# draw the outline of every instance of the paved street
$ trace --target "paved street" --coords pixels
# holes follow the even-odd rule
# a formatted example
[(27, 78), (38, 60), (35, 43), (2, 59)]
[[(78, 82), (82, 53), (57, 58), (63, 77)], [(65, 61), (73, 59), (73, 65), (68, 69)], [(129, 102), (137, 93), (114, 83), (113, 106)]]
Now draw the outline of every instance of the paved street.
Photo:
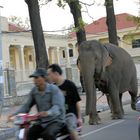
[(91, 126), (85, 125), (83, 131), (83, 135), (81, 136), (81, 140), (139, 140), (138, 137), (138, 123), (137, 118), (139, 115), (139, 113), (131, 110), (129, 106), (127, 106), (126, 108), (125, 106), (126, 113), (125, 118), (123, 120), (119, 120), (115, 121), (109, 119), (109, 117), (110, 113), (108, 111), (101, 114), (101, 115), (104, 119), (101, 125), (95, 126)]
[[(85, 121), (85, 122), (83, 130), (81, 137), (81, 140), (139, 140), (138, 137), (138, 124), (137, 117), (138, 117), (140, 113), (138, 112), (133, 111), (130, 109), (130, 105), (126, 105), (124, 109), (125, 109), (125, 118), (122, 120), (115, 120), (117, 121), (111, 120), (110, 115), (110, 111), (107, 111), (100, 113), (100, 116), (102, 120), (102, 123), (100, 125), (90, 126), (88, 124), (88, 119), (86, 116)], [(7, 139), (10, 140), (15, 140), (15, 138), (11, 138), (13, 139)]]

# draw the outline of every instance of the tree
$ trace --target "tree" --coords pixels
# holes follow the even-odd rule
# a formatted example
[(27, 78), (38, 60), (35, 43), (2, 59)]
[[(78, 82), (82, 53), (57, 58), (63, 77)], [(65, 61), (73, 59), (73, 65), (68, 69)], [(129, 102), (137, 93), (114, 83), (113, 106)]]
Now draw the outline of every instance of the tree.
[(44, 36), (42, 28), (41, 20), (40, 16), (40, 12), (39, 7), (38, 0), (25, 0), (26, 4), (27, 2), (28, 7), (30, 20), (32, 32), (35, 49), (36, 59), (36, 67), (39, 68), (37, 67), (47, 68), (49, 64), (48, 62), (48, 58), (46, 49)]
[(84, 23), (82, 17), (81, 10), (81, 6), (79, 2), (79, 0), (58, 0), (58, 6), (64, 8), (65, 6), (64, 2), (65, 2), (69, 5), (71, 13), (72, 13), (74, 21), (75, 28), (77, 39), (77, 41), (79, 45), (84, 41), (86, 40), (86, 35), (84, 27)]
[(116, 26), (116, 20), (114, 12), (113, 0), (105, 0), (105, 4), (106, 8), (107, 18), (106, 23), (108, 27), (109, 41), (111, 43), (118, 45), (117, 33)]
[(86, 40), (86, 35), (84, 27), (84, 23), (82, 18), (81, 9), (81, 5), (79, 4), (79, 0), (66, 0), (66, 1), (68, 4), (70, 8), (71, 13), (72, 13), (74, 21), (76, 31), (77, 41), (79, 45), (84, 41)]

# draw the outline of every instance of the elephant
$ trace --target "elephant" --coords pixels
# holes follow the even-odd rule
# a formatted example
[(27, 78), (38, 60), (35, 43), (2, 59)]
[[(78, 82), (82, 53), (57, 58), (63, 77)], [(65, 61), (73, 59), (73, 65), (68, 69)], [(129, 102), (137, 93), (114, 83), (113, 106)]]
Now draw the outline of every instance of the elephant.
[(79, 57), (80, 61), (80, 65), (83, 78), (86, 92), (86, 115), (89, 115), (89, 124), (93, 125), (94, 124), (98, 124), (98, 123), (100, 119), (97, 113), (96, 106), (96, 88), (97, 88), (107, 95), (109, 95), (109, 99), (111, 103), (112, 113), (112, 119), (122, 119), (123, 117), (123, 107), (121, 99), (124, 92), (127, 91), (130, 93), (131, 97), (131, 106), (135, 111), (135, 103), (137, 95), (138, 88), (137, 87), (137, 79), (136, 68), (132, 58), (131, 57), (124, 49), (110, 43), (105, 44), (101, 44), (99, 41), (93, 40), (89, 40), (91, 41), (85, 41), (80, 44)]

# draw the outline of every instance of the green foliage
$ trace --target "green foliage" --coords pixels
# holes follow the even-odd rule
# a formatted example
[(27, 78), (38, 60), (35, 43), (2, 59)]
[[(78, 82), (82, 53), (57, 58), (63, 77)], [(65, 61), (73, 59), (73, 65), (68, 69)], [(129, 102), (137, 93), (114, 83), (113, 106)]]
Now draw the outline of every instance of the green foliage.
[(138, 16), (128, 16), (128, 18), (126, 18), (130, 21), (134, 21), (132, 22), (136, 23), (137, 27), (137, 30), (140, 26), (140, 17)]
[[(67, 5), (65, 4), (70, 4), (72, 2), (76, 2), (78, 0), (58, 0), (57, 6), (58, 4), (58, 6), (63, 8)], [(78, 7), (80, 10), (82, 8), (81, 4), (79, 4)]]
[(124, 39), (131, 40), (131, 41), (134, 40), (134, 34), (131, 32), (128, 33), (128, 34), (124, 36)]
[[(76, 2), (79, 0), (58, 0), (58, 4), (56, 4), (60, 7), (64, 8), (67, 2), (69, 5), (71, 2)], [(85, 24), (85, 23), (82, 19), (82, 17), (79, 17), (78, 20), (79, 26), (74, 28), (74, 31), (77, 32), (82, 29), (84, 28)], [(82, 7), (80, 3), (79, 5), (78, 3), (77, 8), (81, 10)], [(77, 3), (75, 3), (75, 4), (76, 4)]]
[(84, 27), (86, 24), (82, 19), (82, 17), (80, 17), (78, 18), (79, 26), (74, 28), (74, 31), (77, 32), (80, 30), (84, 29)]

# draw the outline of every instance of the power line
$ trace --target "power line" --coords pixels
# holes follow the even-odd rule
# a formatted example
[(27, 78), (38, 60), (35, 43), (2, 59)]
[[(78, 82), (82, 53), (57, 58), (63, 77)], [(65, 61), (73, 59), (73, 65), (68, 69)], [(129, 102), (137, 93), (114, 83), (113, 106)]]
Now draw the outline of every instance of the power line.
[[(59, 32), (70, 31), (74, 28), (67, 28), (67, 29), (53, 30), (48, 31), (46, 30), (47, 31), (43, 30), (43, 32)], [(27, 32), (31, 32), (33, 30), (25, 30), (21, 31), (4, 31), (1, 33), (10, 33), (8, 34), (13, 33), (20, 33), (24, 32), (22, 33)]]

